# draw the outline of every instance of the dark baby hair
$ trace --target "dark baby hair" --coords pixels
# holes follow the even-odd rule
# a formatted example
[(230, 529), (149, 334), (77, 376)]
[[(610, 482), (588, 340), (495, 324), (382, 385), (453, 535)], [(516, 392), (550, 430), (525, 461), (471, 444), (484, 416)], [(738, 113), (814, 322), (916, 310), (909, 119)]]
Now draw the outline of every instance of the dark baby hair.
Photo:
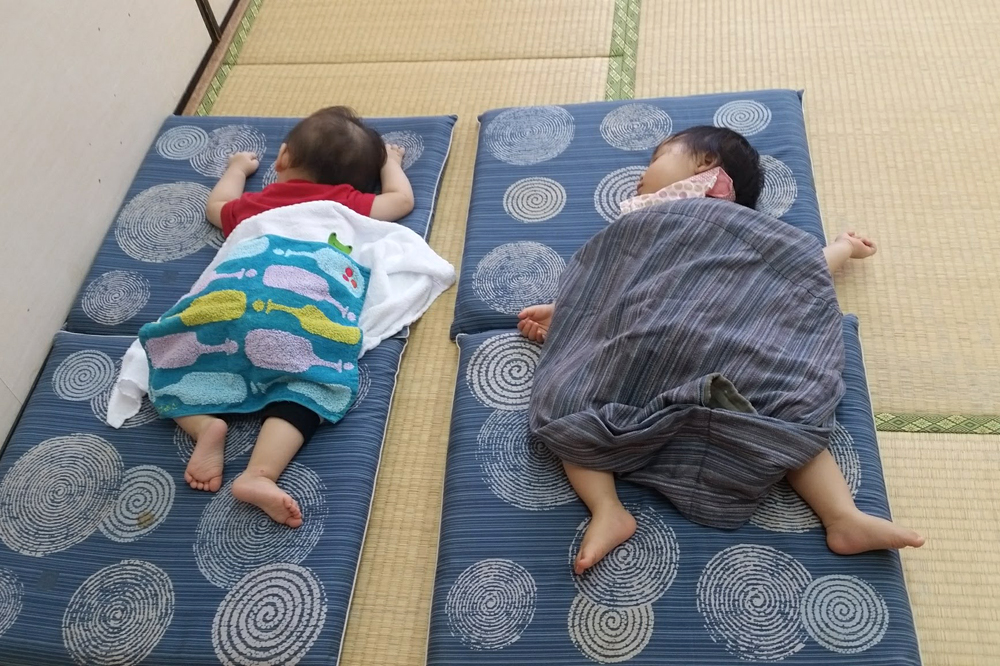
[(661, 146), (669, 142), (682, 141), (689, 151), (701, 156), (709, 156), (715, 159), (733, 181), (736, 203), (751, 208), (755, 207), (761, 191), (763, 178), (759, 154), (744, 136), (730, 129), (711, 126), (696, 126), (677, 133), (665, 140)]
[(318, 183), (331, 185), (348, 184), (363, 192), (374, 192), (378, 186), (381, 169), (386, 159), (386, 147), (377, 131), (365, 125), (349, 107), (334, 106), (319, 110), (301, 121), (290, 131), (285, 141), (291, 167), (303, 169)]

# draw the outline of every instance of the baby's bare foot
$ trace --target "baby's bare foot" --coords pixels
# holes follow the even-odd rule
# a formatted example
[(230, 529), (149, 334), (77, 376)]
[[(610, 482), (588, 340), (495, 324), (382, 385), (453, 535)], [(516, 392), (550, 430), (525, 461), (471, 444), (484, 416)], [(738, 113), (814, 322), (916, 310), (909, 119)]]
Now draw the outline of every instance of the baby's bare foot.
[(832, 523), (826, 527), (828, 547), (837, 554), (850, 555), (874, 550), (889, 549), (900, 549), (906, 547), (921, 547), (924, 543), (924, 538), (914, 531), (900, 527), (886, 520), (857, 511), (848, 516)]
[(262, 476), (255, 476), (245, 472), (233, 482), (232, 493), (239, 500), (253, 504), (267, 513), (274, 521), (292, 528), (297, 528), (303, 524), (302, 513), (296, 501), (269, 478)]
[(574, 566), (575, 573), (579, 575), (597, 563), (611, 551), (631, 537), (636, 531), (636, 520), (623, 506), (619, 505), (593, 514), (582, 541)]
[(224, 465), (224, 449), (227, 430), (226, 422), (218, 418), (213, 418), (204, 427), (198, 435), (194, 450), (186, 468), (184, 478), (193, 489), (213, 492), (218, 491), (222, 484)]
[(518, 329), (524, 337), (536, 342), (544, 343), (548, 333), (554, 311), (554, 303), (536, 305), (525, 308), (519, 313)]

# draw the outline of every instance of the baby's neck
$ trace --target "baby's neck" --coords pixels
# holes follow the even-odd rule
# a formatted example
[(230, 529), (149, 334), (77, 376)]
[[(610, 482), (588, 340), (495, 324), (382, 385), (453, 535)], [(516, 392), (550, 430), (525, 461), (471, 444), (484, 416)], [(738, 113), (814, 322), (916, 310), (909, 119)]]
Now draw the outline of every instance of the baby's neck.
[(308, 173), (301, 169), (293, 167), (291, 167), (278, 172), (276, 181), (280, 183), (287, 182), (293, 180), (302, 180), (310, 182), (315, 182), (314, 178)]

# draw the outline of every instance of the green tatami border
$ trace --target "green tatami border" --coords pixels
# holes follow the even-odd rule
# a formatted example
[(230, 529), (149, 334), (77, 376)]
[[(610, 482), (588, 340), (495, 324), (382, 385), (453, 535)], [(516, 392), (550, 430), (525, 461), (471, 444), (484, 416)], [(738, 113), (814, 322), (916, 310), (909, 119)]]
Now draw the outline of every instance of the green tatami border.
[(625, 100), (634, 98), (638, 39), (638, 32), (641, 4), (641, 0), (616, 0), (615, 4), (609, 65), (605, 96), (606, 100)]
[(876, 430), (888, 432), (979, 435), (1000, 435), (1000, 416), (981, 416), (954, 414), (948, 415), (930, 415), (926, 414), (881, 412), (875, 414)]
[(237, 62), (240, 53), (257, 18), (264, 0), (252, 0), (240, 21), (237, 31), (233, 38), (219, 67), (195, 113), (200, 116), (209, 115), (215, 103), (228, 76)]

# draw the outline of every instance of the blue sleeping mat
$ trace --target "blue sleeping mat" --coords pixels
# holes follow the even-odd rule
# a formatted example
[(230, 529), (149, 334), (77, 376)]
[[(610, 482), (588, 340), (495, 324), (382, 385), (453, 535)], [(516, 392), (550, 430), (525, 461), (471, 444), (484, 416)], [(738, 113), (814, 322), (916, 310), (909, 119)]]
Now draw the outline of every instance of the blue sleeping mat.
[[(785, 483), (778, 486), (748, 525), (734, 532), (707, 528), (686, 520), (657, 492), (619, 481), (619, 494), (639, 523), (636, 535), (580, 579), (573, 575), (571, 565), (589, 514), (573, 492), (557, 459), (528, 434), (526, 406), (540, 347), (507, 330), (459, 336), (461, 357), (450, 440), (428, 660), (429, 665), (610, 663), (712, 665), (744, 663), (909, 665), (921, 663), (898, 553), (883, 551), (842, 558), (828, 550), (819, 520)], [(855, 317), (844, 318), (847, 393), (837, 412), (839, 424), (832, 448), (863, 511), (889, 517)]]
[(651, 100), (505, 109), (487, 112), (480, 117), (481, 128), (452, 335), (515, 326), (517, 313), (525, 306), (553, 300), (559, 275), (573, 253), (617, 216), (619, 202), (635, 194), (636, 184), (658, 142), (671, 133), (700, 124), (724, 124), (745, 133), (761, 154), (765, 180), (758, 208), (824, 239), (805, 134), (800, 96), (792, 91), (767, 91), (749, 94), (732, 94)]
[[(257, 190), (275, 178), (272, 166), (282, 140), (296, 119), (168, 117), (141, 166), (70, 313), (66, 333), (61, 331), (0, 461), (0, 664), (76, 664), (119, 666), (135, 664), (337, 664), (405, 334), (385, 341), (361, 360), (358, 402), (340, 423), (323, 426), (278, 480), (301, 504), (306, 524), (295, 531), (273, 523), (261, 510), (233, 500), (228, 484), (245, 466), (260, 426), (254, 415), (232, 418), (226, 449), (226, 484), (217, 495), (190, 490), (182, 474), (194, 443), (170, 421), (159, 420), (149, 403), (119, 431), (102, 422), (120, 359), (141, 325), (158, 317), (183, 295), (210, 261), (223, 238), (204, 218), (205, 201), (232, 151), (251, 150), (263, 155), (261, 171), (249, 180), (247, 190)], [(403, 165), (413, 185), (417, 207), (402, 223), (426, 237), (455, 122), (455, 116), (370, 120), (386, 141), (407, 147)]]
[[(158, 317), (178, 300), (196, 280), (223, 241), (222, 234), (208, 223), (203, 212), (210, 191), (224, 170), (230, 153), (251, 150), (262, 156), (260, 170), (248, 180), (246, 191), (258, 191), (276, 179), (273, 165), (283, 139), (299, 119), (283, 118), (206, 117), (171, 116), (164, 123), (139, 170), (85, 280), (68, 317), (67, 331), (104, 335), (135, 335), (141, 325)], [(387, 141), (407, 148), (403, 164), (415, 193), (415, 209), (401, 223), (425, 237), (429, 230), (435, 199), (449, 150), (455, 116), (376, 119), (367, 120)]]
[(170, 421), (159, 420), (149, 404), (117, 431), (102, 423), (118, 361), (133, 338), (60, 333), (0, 461), (0, 660), (5, 666), (162, 664), (337, 664), (366, 524), (396, 375), (405, 341), (390, 338), (361, 359), (361, 393), (352, 411), (336, 425), (324, 425), (296, 457), (279, 481), (300, 503), (306, 521), (297, 531), (278, 525), (253, 506), (234, 501), (228, 485), (246, 465), (260, 422), (251, 417), (232, 418), (227, 444), (224, 488), (215, 494), (190, 490), (182, 475), (194, 443)]
[[(557, 459), (528, 434), (526, 410), (540, 347), (521, 338), (512, 327), (521, 306), (551, 300), (561, 268), (581, 244), (609, 222), (619, 201), (629, 195), (651, 151), (665, 134), (697, 124), (729, 125), (744, 132), (763, 154), (766, 179), (760, 208), (823, 239), (798, 94), (789, 90), (495, 111), (483, 115), (455, 324), (460, 358), (447, 465), (439, 554), (428, 649), (429, 666), (484, 664), (566, 664), (611, 663), (706, 665), (753, 663), (904, 665), (920, 664), (917, 641), (898, 553), (883, 551), (845, 558), (829, 552), (819, 520), (784, 481), (776, 487), (749, 524), (736, 531), (715, 530), (687, 521), (657, 492), (619, 481), (619, 494), (638, 520), (637, 534), (582, 577), (573, 576), (571, 564), (589, 515), (570, 487)], [(863, 510), (888, 518), (889, 514), (855, 317), (844, 318), (846, 394), (837, 411), (838, 425), (831, 448)]]

